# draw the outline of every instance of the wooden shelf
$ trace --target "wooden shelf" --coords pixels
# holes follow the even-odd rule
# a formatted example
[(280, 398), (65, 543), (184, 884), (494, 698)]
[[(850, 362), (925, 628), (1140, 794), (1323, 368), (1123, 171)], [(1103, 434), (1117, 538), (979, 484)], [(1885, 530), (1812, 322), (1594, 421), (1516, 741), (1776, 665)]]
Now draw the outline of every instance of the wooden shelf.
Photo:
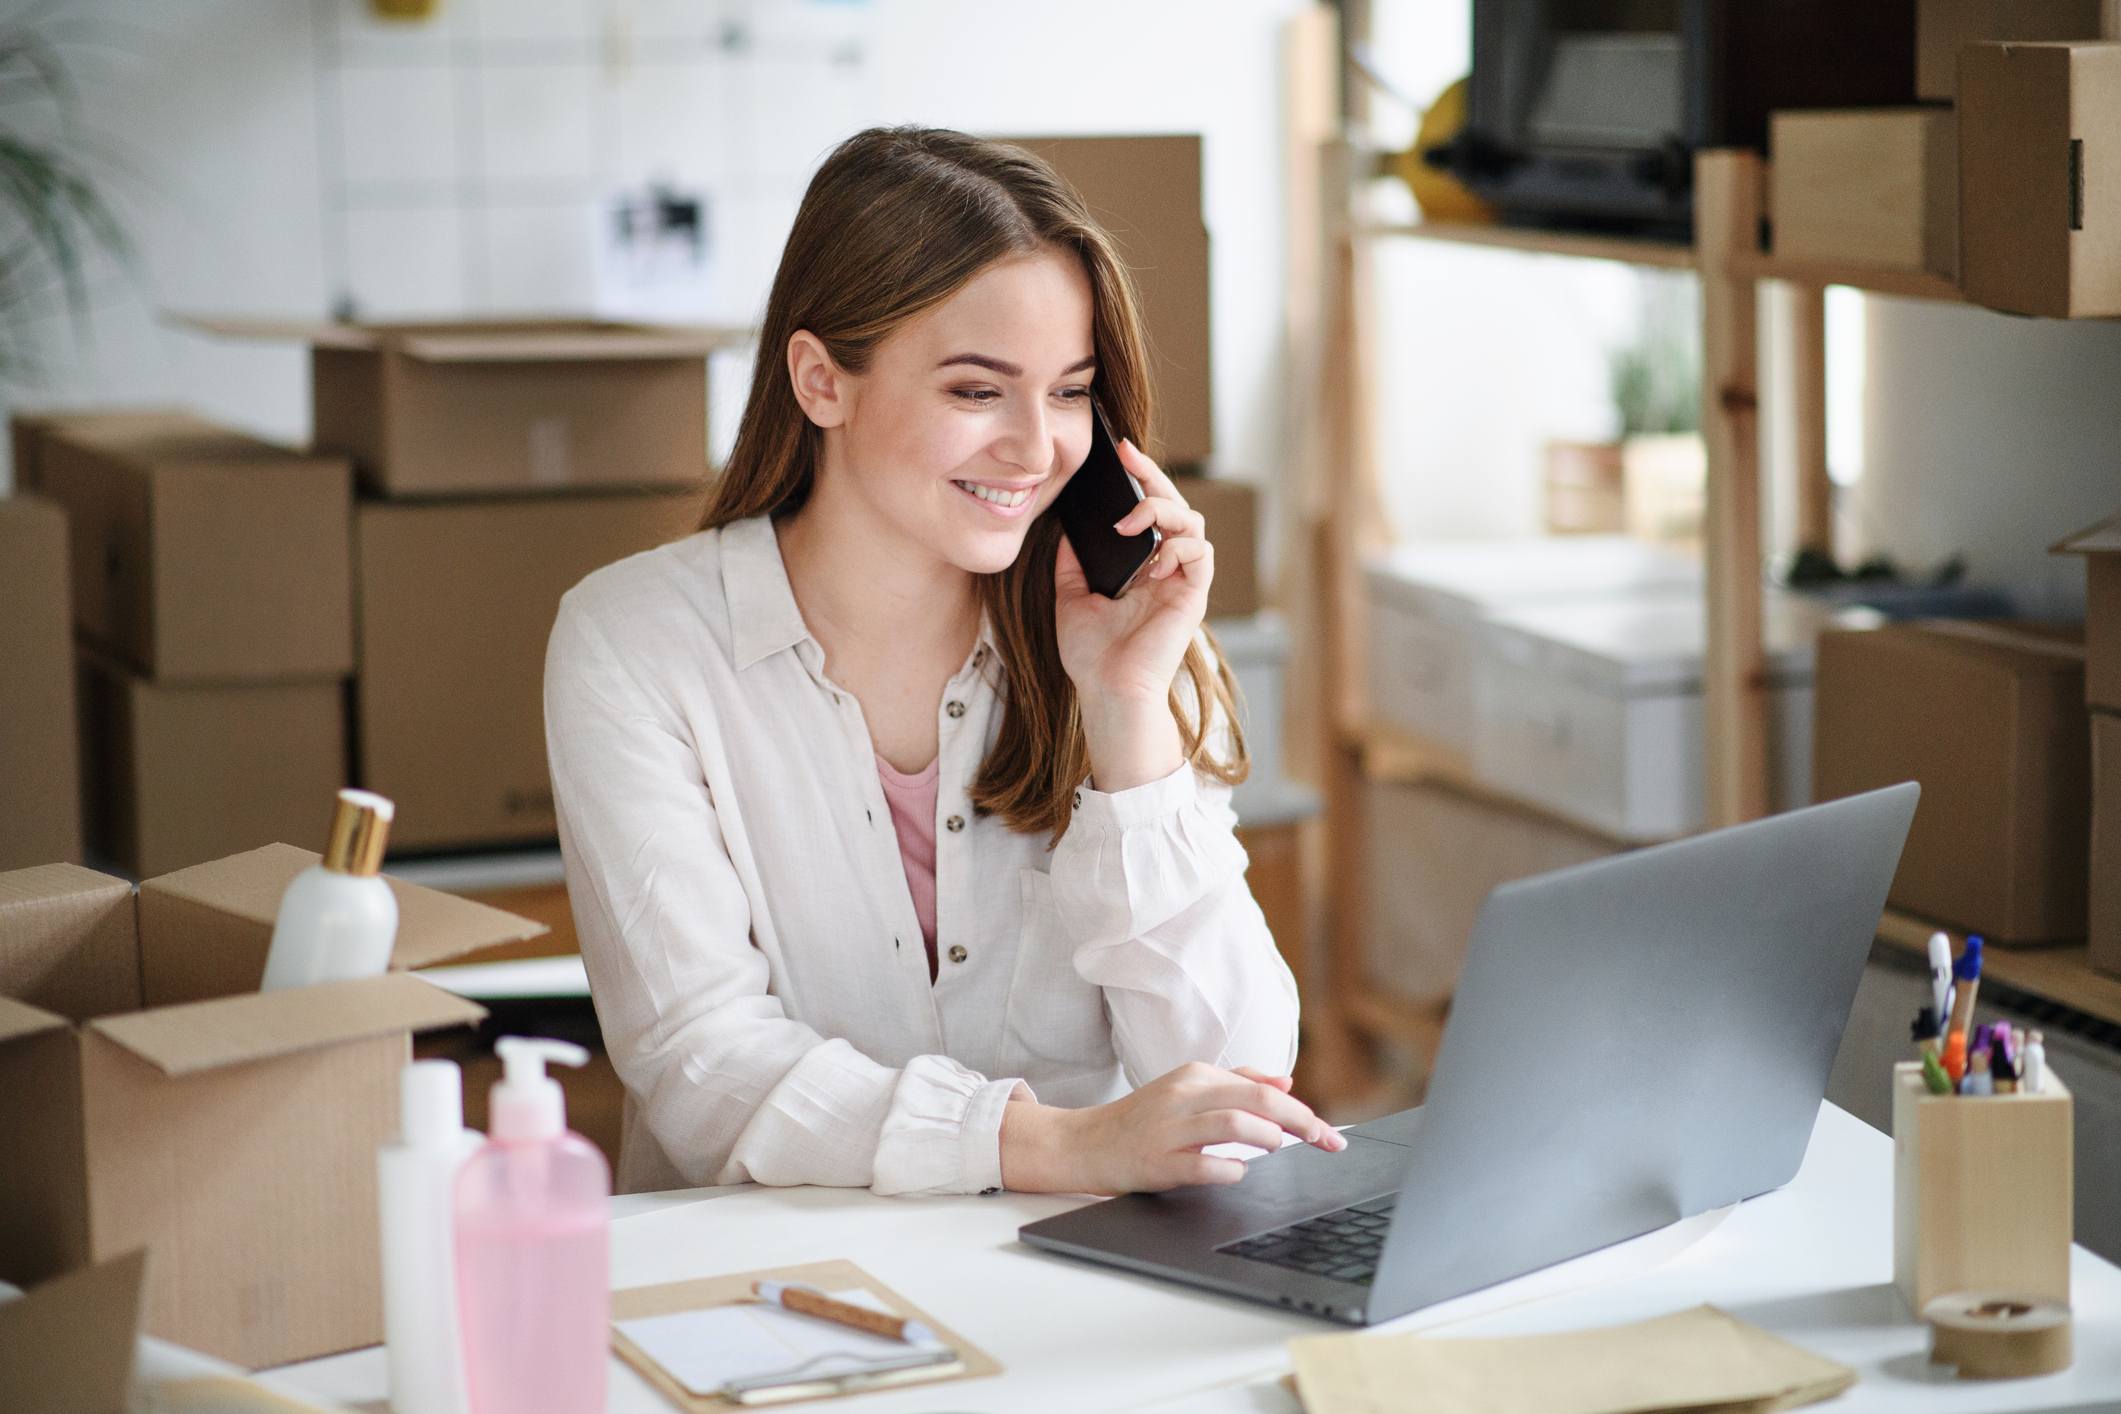
[[(1983, 949), (1983, 978), (2115, 1025), (2121, 1025), (2121, 978), (2092, 969), (2084, 944), (2013, 949), (1991, 944)], [(1965, 932), (1888, 908), (1876, 934), (1881, 942), (1926, 960), (1928, 936), (1941, 929), (1951, 937), (1955, 953), (1964, 947)]]
[(1695, 249), (1688, 244), (1631, 237), (1468, 223), (1430, 221), (1411, 223), (1373, 223), (1356, 227), (1359, 234), (1383, 237), (1404, 237), (1458, 244), (1611, 261), (1673, 269), (1694, 269), (1697, 263)]
[(1746, 278), (1774, 280), (1809, 286), (1843, 286), (1874, 294), (1962, 304), (1965, 298), (1955, 282), (1924, 272), (1840, 264), (1779, 260), (1769, 253), (1763, 252), (1737, 260), (1734, 272)]

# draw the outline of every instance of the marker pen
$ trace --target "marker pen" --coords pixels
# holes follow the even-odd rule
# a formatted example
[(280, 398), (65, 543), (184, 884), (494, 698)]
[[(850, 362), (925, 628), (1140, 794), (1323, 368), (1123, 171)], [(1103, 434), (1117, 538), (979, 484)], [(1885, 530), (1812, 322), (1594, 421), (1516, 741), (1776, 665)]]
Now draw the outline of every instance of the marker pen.
[(1960, 1085), (1960, 1094), (1970, 1096), (1988, 1096), (1994, 1093), (1993, 1080), (1989, 1067), (1989, 1057), (1985, 1051), (1976, 1051), (1970, 1055), (1966, 1074)]
[(1951, 1011), (1950, 1032), (1958, 1034), (1969, 1033), (1982, 969), (1983, 941), (1979, 935), (1969, 935), (1966, 948), (1954, 966), (1956, 993)]
[(1953, 958), (1949, 939), (1946, 933), (1936, 930), (1929, 936), (1928, 945), (1935, 1017), (1941, 1021), (1951, 1016), (1953, 1008)]
[(1967, 1037), (1964, 1031), (1954, 1030), (1946, 1034), (1941, 1050), (1940, 1062), (1944, 1071), (1955, 1086), (1962, 1080), (1967, 1071), (1968, 1060)]
[(2021, 1089), (2027, 1093), (2041, 1093), (2045, 1090), (2046, 1068), (2043, 1032), (2037, 1029), (2029, 1030), (2027, 1043), (2024, 1050)]
[(1924, 1050), (1921, 1059), (1922, 1073), (1925, 1084), (1932, 1095), (1951, 1095), (1954, 1091), (1954, 1086), (1934, 1050)]

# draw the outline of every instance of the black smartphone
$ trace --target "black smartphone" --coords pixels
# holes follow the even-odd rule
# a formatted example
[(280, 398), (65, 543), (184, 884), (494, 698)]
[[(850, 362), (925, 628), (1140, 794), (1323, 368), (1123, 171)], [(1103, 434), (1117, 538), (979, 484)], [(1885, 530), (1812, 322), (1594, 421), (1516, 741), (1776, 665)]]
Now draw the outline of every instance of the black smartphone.
[(1059, 493), (1054, 508), (1082, 566), (1089, 588), (1111, 599), (1120, 597), (1154, 556), (1161, 542), (1161, 533), (1154, 527), (1132, 535), (1122, 535), (1113, 528), (1145, 495), (1123, 464), (1105, 416), (1093, 397), (1092, 439), (1087, 457)]

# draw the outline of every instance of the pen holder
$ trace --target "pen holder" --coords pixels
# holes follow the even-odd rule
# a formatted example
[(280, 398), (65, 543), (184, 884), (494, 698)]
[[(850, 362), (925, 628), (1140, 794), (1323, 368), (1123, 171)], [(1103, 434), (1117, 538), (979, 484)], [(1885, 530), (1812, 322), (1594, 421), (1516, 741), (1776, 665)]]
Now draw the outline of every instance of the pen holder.
[(2040, 1093), (1984, 1097), (1929, 1094), (1916, 1062), (1894, 1066), (1894, 1282), (1916, 1315), (1939, 1294), (1968, 1291), (2007, 1291), (2068, 1303), (2073, 1222), (2073, 1103), (2070, 1091), (2050, 1073)]

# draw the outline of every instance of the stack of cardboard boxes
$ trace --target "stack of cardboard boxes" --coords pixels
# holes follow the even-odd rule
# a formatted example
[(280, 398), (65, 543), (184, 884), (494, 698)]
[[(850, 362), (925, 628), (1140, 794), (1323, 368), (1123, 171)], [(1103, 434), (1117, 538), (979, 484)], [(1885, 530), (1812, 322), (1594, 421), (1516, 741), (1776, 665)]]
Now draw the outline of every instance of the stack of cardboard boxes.
[(1773, 251), (1779, 260), (1924, 273), (1957, 282), (1969, 300), (2010, 312), (2068, 318), (2121, 314), (2121, 199), (2108, 169), (2120, 157), (2111, 140), (2121, 109), (2121, 21), (2115, 0), (1917, 0), (1915, 91), (1921, 103), (1905, 107), (1781, 112), (1771, 119), (1769, 197)]
[(275, 839), (321, 845), (332, 793), (346, 782), (345, 685), (354, 668), (349, 467), (345, 457), (292, 452), (178, 413), (54, 419), (40, 429), (18, 429), (34, 443), (29, 480), (35, 491), (65, 511), (75, 645), (86, 836), (96, 853), (143, 877)]
[[(382, 1336), (375, 1153), (397, 1130), (397, 1085), (414, 1033), (475, 1022), (482, 1010), (398, 969), (380, 977), (258, 993), (279, 894), (317, 855), (275, 844), (134, 885), (66, 862), (0, 873), (0, 1133), (7, 1137), (0, 1177), (0, 1278), (22, 1287), (139, 1249), (146, 1252), (145, 1326), (149, 1333), (248, 1367), (277, 1364), (375, 1343)], [(540, 926), (467, 900), (392, 881), (402, 915), (393, 970), (532, 936)]]
[(561, 594), (593, 569), (694, 530), (706, 483), (706, 356), (729, 335), (583, 320), (365, 325), (298, 325), (194, 320), (192, 325), (221, 335), (304, 339), (311, 346), (314, 443), (351, 460), (361, 497), (352, 512), (355, 661), (352, 756), (355, 781), (396, 801), (393, 854), (549, 842), (557, 828), (547, 771), (541, 707), (544, 649)]
[(1924, 792), (1890, 895), (1894, 907), (2007, 945), (2074, 943), (2087, 939), (2090, 964), (2121, 974), (2121, 516), (2053, 547), (2087, 559), (2087, 614), (2084, 626), (1943, 620), (1900, 624), (1873, 631), (1830, 631), (1819, 643), (1815, 771), (1822, 799), (1913, 779)]
[(2087, 567), (2087, 589), (2085, 698), (2090, 710), (2092, 803), (2089, 892), (2089, 949), (2092, 965), (2121, 976), (2121, 514), (2058, 544), (2057, 551), (2084, 556)]

